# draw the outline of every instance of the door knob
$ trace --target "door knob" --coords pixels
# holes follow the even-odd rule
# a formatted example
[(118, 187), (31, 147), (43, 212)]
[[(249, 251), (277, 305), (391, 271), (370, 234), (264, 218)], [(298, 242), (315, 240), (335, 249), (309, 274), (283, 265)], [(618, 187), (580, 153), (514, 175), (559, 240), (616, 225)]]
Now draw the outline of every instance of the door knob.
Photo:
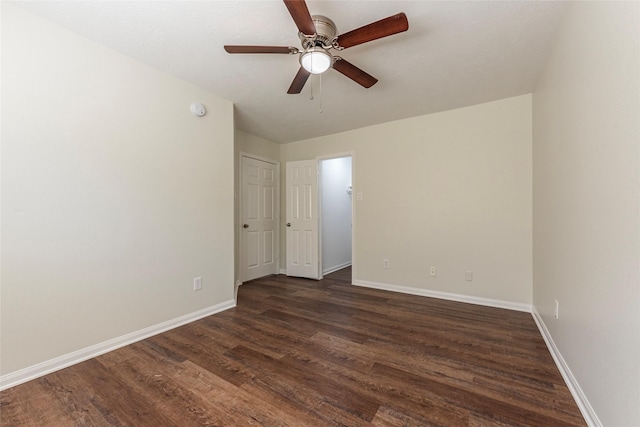
[(289, 222), (287, 223), (286, 224), (287, 227), (291, 227), (291, 223)]
[(243, 228), (249, 228), (249, 225), (247, 224), (243, 224)]

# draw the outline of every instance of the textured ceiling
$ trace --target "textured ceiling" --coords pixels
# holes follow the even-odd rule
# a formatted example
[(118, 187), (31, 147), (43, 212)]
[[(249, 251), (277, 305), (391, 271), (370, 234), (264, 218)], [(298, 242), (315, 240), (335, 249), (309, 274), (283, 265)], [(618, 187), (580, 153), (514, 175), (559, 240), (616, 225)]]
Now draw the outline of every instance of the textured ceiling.
[(461, 2), (429, 1), (307, 1), (310, 12), (330, 17), (342, 33), (399, 12), (406, 12), (409, 22), (409, 31), (344, 50), (339, 55), (380, 80), (371, 89), (365, 89), (334, 70), (310, 78), (301, 94), (289, 96), (286, 92), (299, 67), (297, 55), (229, 55), (223, 49), (223, 44), (242, 44), (300, 46), (296, 27), (282, 1), (262, 1), (60, 1), (21, 2), (17, 5), (98, 42), (208, 90), (235, 103), (236, 125), (241, 130), (281, 143), (305, 139), (399, 119), (486, 102), (531, 92), (550, 49), (553, 36), (566, 6), (564, 2), (524, 1)]

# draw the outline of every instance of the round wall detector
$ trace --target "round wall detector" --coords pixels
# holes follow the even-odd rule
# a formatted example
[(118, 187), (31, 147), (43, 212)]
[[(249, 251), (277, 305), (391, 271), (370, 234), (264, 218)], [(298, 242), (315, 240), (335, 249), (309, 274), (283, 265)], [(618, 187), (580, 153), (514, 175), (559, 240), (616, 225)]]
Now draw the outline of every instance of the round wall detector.
[(206, 114), (206, 110), (204, 106), (202, 104), (198, 103), (193, 103), (190, 108), (191, 112), (195, 115), (201, 117), (205, 115)]

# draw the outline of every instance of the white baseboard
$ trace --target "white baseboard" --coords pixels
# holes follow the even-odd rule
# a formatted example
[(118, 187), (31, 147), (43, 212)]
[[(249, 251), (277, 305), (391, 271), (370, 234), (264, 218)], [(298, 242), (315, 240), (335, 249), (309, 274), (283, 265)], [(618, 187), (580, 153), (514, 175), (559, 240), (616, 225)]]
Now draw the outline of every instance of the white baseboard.
[(345, 263), (344, 263), (331, 267), (326, 270), (323, 271), (323, 275), (326, 275), (342, 269), (348, 267), (352, 265), (352, 263), (353, 262), (349, 261)]
[(554, 342), (544, 322), (534, 306), (532, 308), (532, 316), (560, 372), (584, 418), (589, 427), (602, 427), (602, 424), (588, 400)]
[(435, 298), (473, 304), (506, 309), (530, 313), (533, 307), (529, 304), (506, 301), (477, 297), (465, 295), (435, 291), (416, 288), (404, 286), (358, 280), (353, 282), (353, 285), (378, 289), (408, 294)]
[(151, 326), (80, 350), (13, 372), (0, 376), (0, 391), (26, 382), (84, 361), (158, 334), (219, 312), (235, 307), (235, 300), (228, 300), (210, 307)]
[(279, 272), (279, 274), (284, 275), (286, 275), (286, 269), (280, 269)]

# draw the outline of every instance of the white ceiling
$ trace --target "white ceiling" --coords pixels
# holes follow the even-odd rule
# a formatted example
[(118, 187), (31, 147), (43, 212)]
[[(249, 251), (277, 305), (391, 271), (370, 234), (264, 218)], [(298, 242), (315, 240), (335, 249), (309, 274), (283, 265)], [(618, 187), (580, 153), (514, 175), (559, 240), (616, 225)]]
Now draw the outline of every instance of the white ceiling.
[(371, 89), (365, 89), (334, 70), (310, 78), (301, 94), (289, 96), (286, 92), (299, 67), (297, 55), (229, 55), (222, 49), (225, 44), (275, 45), (300, 47), (297, 30), (283, 2), (278, 0), (259, 1), (61, 1), (19, 2), (20, 6), (98, 42), (208, 90), (235, 103), (236, 128), (281, 143), (301, 140), (394, 120), (486, 102), (531, 92), (551, 47), (553, 36), (566, 6), (565, 2), (527, 1), (341, 1), (307, 0), (310, 12), (330, 17), (342, 33), (399, 12), (406, 12), (409, 22), (409, 31), (344, 50), (339, 55), (380, 80)]

